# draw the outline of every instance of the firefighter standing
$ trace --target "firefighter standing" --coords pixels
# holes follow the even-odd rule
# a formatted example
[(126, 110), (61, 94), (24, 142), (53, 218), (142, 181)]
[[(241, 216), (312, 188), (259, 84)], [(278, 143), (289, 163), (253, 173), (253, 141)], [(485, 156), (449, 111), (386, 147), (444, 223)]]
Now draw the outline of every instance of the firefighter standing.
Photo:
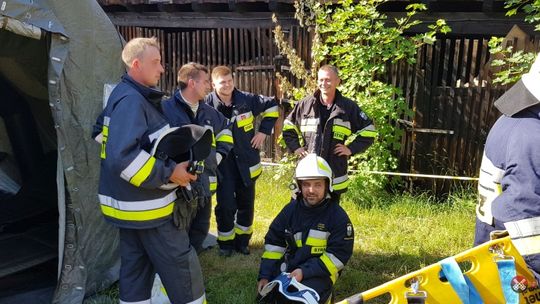
[(507, 230), (515, 246), (539, 282), (540, 275), (540, 139), (540, 55), (528, 73), (495, 102), (495, 106), (503, 113), (490, 130), (486, 142), (479, 177), (479, 201), (476, 210), (475, 246), (490, 239), (490, 232), (497, 230)]
[(320, 297), (320, 303), (326, 303), (331, 294), (333, 285), (336, 281), (340, 272), (348, 261), (353, 252), (354, 234), (353, 227), (347, 214), (339, 205), (336, 197), (331, 195), (332, 190), (332, 172), (327, 162), (322, 158), (313, 154), (308, 154), (297, 165), (295, 177), (301, 193), (287, 205), (281, 211), (273, 221), (265, 237), (265, 244), (258, 279), (258, 292), (271, 280), (282, 272), (288, 272), (299, 282), (315, 290)]
[(210, 85), (208, 69), (201, 64), (189, 63), (182, 66), (178, 72), (178, 80), (179, 88), (170, 99), (163, 101), (162, 108), (172, 127), (180, 126), (188, 124), (196, 124), (210, 129), (214, 134), (211, 153), (205, 161), (204, 173), (198, 176), (198, 183), (202, 190), (199, 207), (191, 225), (189, 231), (190, 242), (198, 253), (205, 249), (201, 246), (209, 231), (211, 212), (211, 197), (217, 188), (217, 167), (222, 159), (226, 158), (233, 145), (233, 138), (228, 121), (222, 114), (212, 107), (202, 102), (205, 96), (210, 90)]
[(190, 246), (187, 232), (174, 226), (172, 220), (172, 214), (177, 198), (176, 191), (159, 189), (171, 181), (177, 185), (186, 186), (197, 177), (187, 172), (188, 162), (177, 164), (173, 160), (155, 157), (150, 154), (152, 144), (169, 126), (165, 118), (159, 110), (163, 93), (155, 89), (163, 70), (158, 43), (155, 38), (135, 38), (127, 43), (122, 52), (122, 59), (129, 70), (112, 92), (103, 113), (99, 117), (92, 136), (102, 144), (99, 195), (101, 210), (108, 222), (120, 229), (120, 254), (121, 260), (119, 290), (120, 294), (120, 303), (149, 303), (154, 275), (156, 271), (160, 276), (172, 303), (205, 303), (205, 295), (202, 274), (196, 253)]
[[(215, 210), (218, 232), (219, 253), (223, 256), (230, 256), (234, 249), (243, 254), (249, 254), (249, 241), (251, 237), (254, 213), (255, 183), (262, 171), (259, 152), (266, 138), (271, 132), (279, 113), (277, 103), (274, 98), (259, 96), (239, 91), (235, 88), (231, 70), (224, 66), (218, 66), (212, 70), (212, 82), (214, 91), (205, 98), (206, 103), (219, 111), (231, 121), (234, 141), (234, 146), (230, 153), (221, 163), (218, 169), (220, 176), (217, 192), (217, 202)], [(255, 129), (255, 117), (262, 115), (262, 120), (257, 131)]]
[[(349, 156), (364, 152), (372, 144), (377, 134), (371, 121), (355, 102), (341, 95), (337, 88), (340, 83), (337, 67), (326, 65), (320, 68), (318, 72), (318, 90), (313, 94), (296, 103), (293, 109), (284, 122), (283, 131), (283, 140), (289, 151), (302, 157), (309, 153), (315, 153), (325, 159), (330, 165), (334, 173), (333, 186), (334, 191), (338, 194), (345, 192), (349, 183), (347, 163)], [(354, 140), (346, 146), (345, 143), (348, 137), (359, 132)]]

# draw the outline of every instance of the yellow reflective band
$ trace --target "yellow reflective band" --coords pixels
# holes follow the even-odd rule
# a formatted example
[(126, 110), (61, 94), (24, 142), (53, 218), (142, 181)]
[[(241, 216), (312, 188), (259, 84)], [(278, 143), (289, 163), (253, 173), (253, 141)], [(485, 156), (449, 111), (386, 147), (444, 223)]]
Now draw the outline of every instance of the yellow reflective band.
[(325, 247), (327, 244), (327, 240), (308, 236), (308, 237), (305, 244), (308, 246), (317, 247)]
[(278, 260), (282, 258), (284, 254), (280, 252), (264, 251), (262, 258), (267, 259), (269, 259)]
[(345, 135), (346, 136), (352, 135), (351, 134), (351, 130), (348, 128), (338, 125), (333, 125), (332, 129), (334, 133), (340, 133)]
[(269, 108), (264, 111), (262, 117), (265, 118), (269, 117), (270, 118), (278, 118), (279, 116), (279, 111), (277, 106), (275, 106), (270, 108)]
[(152, 156), (151, 156), (136, 174), (130, 179), (130, 183), (138, 187), (147, 179), (151, 172), (155, 164), (156, 159)]
[(259, 163), (249, 168), (250, 170), (250, 177), (253, 178), (257, 177), (258, 176), (262, 173), (262, 165)]
[(335, 283), (337, 279), (338, 272), (338, 268), (334, 264), (329, 256), (325, 253), (319, 257), (327, 269), (330, 274), (330, 277), (333, 283)]
[(225, 134), (221, 134), (217, 139), (218, 142), (223, 142), (233, 144), (234, 142), (233, 137), (231, 135)]
[(297, 247), (299, 248), (302, 247), (302, 240), (300, 239), (301, 240), (296, 240), (295, 242)]
[[(347, 178), (346, 180), (342, 182), (338, 182), (333, 184), (332, 186), (334, 190), (342, 190), (347, 188), (350, 183), (350, 179)], [(336, 179), (334, 179), (334, 183), (336, 181)]]
[(237, 124), (239, 128), (241, 128), (250, 124), (253, 124), (253, 121), (254, 119), (251, 113), (252, 112), (249, 112), (249, 116), (246, 117), (240, 120), (241, 119), (237, 119)]
[(235, 238), (235, 234), (233, 233), (229, 235), (219, 235), (219, 234), (218, 232), (218, 236), (217, 240), (222, 241), (234, 240)]
[(293, 130), (294, 131), (299, 134), (300, 134), (300, 132), (297, 126), (293, 125), (285, 124), (283, 127), (283, 131)]
[(271, 112), (263, 114), (262, 118), (278, 118), (279, 116), (279, 112), (275, 111), (277, 112)]
[(146, 221), (153, 220), (161, 218), (168, 216), (172, 213), (174, 206), (174, 202), (171, 202), (170, 204), (164, 207), (157, 209), (141, 211), (125, 211), (113, 208), (105, 205), (101, 205), (101, 210), (104, 215), (117, 219), (121, 220), (132, 221)]
[(102, 140), (100, 157), (103, 159), (107, 158), (106, 157), (106, 145), (108, 137), (108, 132), (109, 130), (107, 125), (104, 125), (102, 129)]
[(209, 187), (210, 191), (213, 191), (217, 190), (217, 182), (210, 182)]
[(378, 136), (378, 132), (377, 131), (365, 130), (366, 131), (361, 131), (359, 135), (363, 137), (369, 137), (374, 138)]
[(212, 141), (211, 146), (215, 148), (216, 146), (216, 138), (213, 132), (212, 134)]
[(248, 230), (243, 230), (243, 229), (239, 227), (235, 227), (234, 229), (235, 233), (239, 235), (243, 235), (252, 234), (253, 232), (253, 228), (251, 225), (250, 227), (246, 229)]

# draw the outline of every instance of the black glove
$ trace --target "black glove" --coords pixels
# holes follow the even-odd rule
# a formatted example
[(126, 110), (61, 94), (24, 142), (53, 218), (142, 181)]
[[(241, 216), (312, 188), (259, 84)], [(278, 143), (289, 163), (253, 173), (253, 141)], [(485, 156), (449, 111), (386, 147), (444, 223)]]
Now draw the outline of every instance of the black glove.
[(177, 189), (177, 198), (173, 212), (173, 220), (174, 224), (178, 229), (182, 229), (187, 230), (196, 214), (198, 206), (199, 199), (197, 193), (193, 189), (189, 189), (185, 187), (180, 187), (182, 188)]
[(202, 209), (205, 207), (206, 203), (205, 192), (202, 183), (196, 183), (195, 187), (194, 185), (194, 190), (198, 198), (198, 207), (197, 205), (198, 210)]

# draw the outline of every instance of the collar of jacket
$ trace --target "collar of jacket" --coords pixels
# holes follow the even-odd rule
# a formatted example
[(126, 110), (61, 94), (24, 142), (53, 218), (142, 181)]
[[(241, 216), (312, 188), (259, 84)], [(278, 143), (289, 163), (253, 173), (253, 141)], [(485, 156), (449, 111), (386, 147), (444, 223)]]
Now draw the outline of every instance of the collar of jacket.
[[(341, 114), (345, 113), (345, 111), (343, 105), (344, 101), (344, 97), (342, 95), (339, 90), (336, 89), (336, 91), (333, 103), (335, 105), (334, 108), (330, 114), (329, 119), (328, 117), (329, 120)], [(314, 103), (322, 104), (320, 98), (321, 93), (319, 89), (318, 89), (313, 93)], [(316, 112), (317, 107), (313, 108)]]
[[(226, 106), (221, 100), (215, 90), (211, 93), (211, 94), (213, 106), (216, 108), (221, 104), (221, 105)], [(235, 87), (233, 90), (231, 100), (231, 107), (235, 105), (235, 102), (237, 94), (239, 94), (240, 91)]]
[(161, 104), (161, 100), (165, 93), (155, 88), (145, 86), (139, 83), (132, 78), (127, 74), (122, 75), (122, 81), (123, 81), (134, 88), (153, 105), (155, 106), (159, 106)]
[[(194, 117), (194, 114), (192, 110), (191, 111), (191, 106), (188, 104), (186, 100), (184, 100), (181, 94), (179, 89), (177, 89), (174, 94), (174, 99), (183, 109), (190, 117)], [(198, 107), (197, 111), (198, 113), (201, 107), (201, 104), (199, 104), (199, 109)]]

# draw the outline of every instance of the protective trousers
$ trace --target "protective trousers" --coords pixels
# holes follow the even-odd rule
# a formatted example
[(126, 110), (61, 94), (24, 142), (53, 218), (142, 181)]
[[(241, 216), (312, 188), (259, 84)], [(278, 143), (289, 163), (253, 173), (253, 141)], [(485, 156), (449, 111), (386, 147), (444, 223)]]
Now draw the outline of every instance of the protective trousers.
[(252, 227), (254, 215), (255, 182), (248, 186), (244, 184), (234, 158), (229, 157), (223, 160), (219, 168), (223, 178), (219, 180), (216, 196), (217, 201), (215, 212), (218, 231), (218, 243), (221, 249), (234, 249), (248, 246), (252, 233)]
[(210, 226), (211, 210), (211, 197), (203, 197), (201, 201), (199, 198), (199, 203), (198, 210), (193, 220), (189, 229), (189, 237), (191, 246), (199, 253), (203, 250), (203, 243), (207, 236), (209, 231)]
[(169, 298), (172, 304), (197, 303), (205, 303), (205, 293), (202, 272), (196, 252), (190, 245), (187, 232), (174, 226), (172, 220), (161, 226), (149, 229), (126, 229), (120, 228), (120, 249), (121, 261), (119, 287), (120, 295), (120, 303), (134, 303), (143, 304), (150, 303), (151, 293), (155, 273), (158, 273)]

